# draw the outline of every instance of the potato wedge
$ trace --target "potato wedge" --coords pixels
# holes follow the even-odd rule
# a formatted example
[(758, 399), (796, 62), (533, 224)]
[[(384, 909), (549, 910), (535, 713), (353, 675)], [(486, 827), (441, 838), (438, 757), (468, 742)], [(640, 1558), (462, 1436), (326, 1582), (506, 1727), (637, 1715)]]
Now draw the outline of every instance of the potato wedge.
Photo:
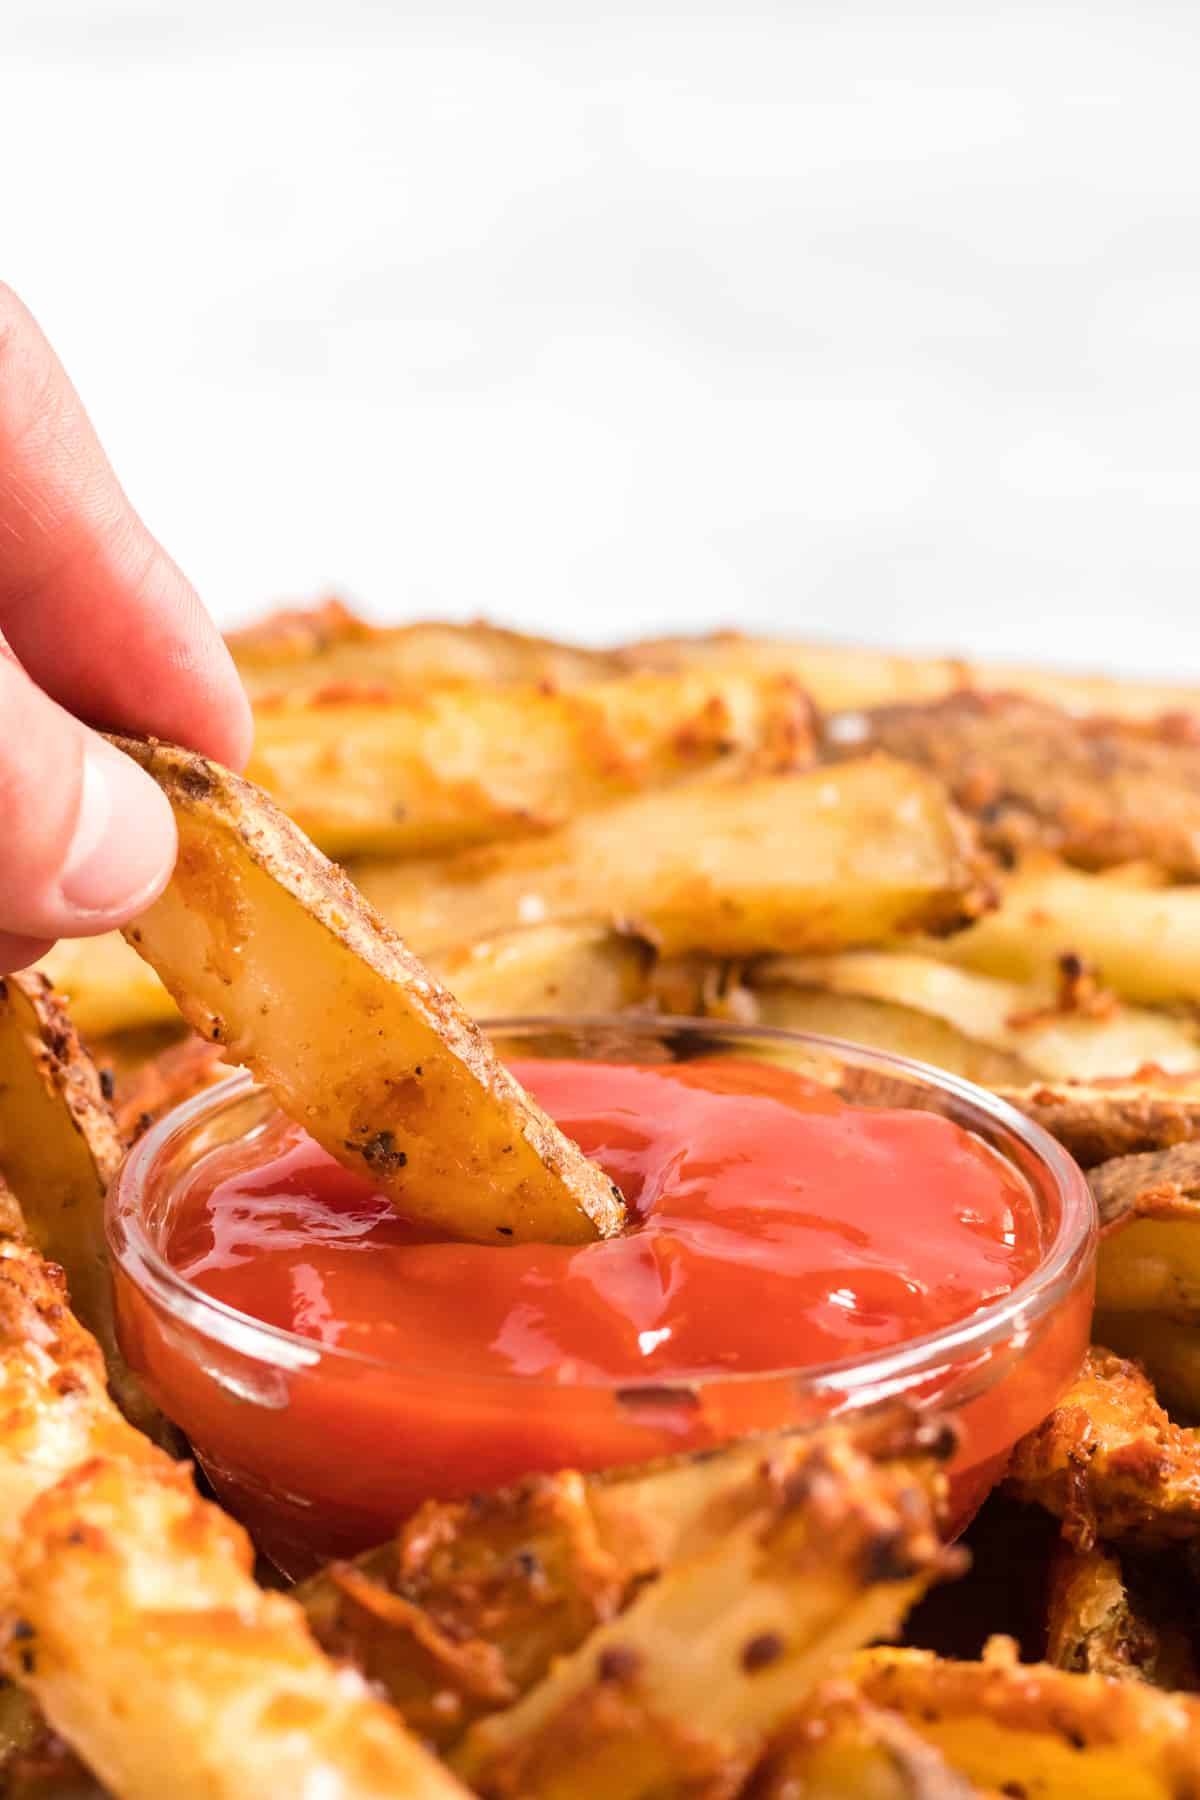
[(953, 1770), (945, 1758), (898, 1717), (871, 1705), (849, 1684), (829, 1682), (816, 1689), (802, 1709), (787, 1722), (743, 1791), (740, 1800), (987, 1800), (983, 1790)]
[(1135, 1359), (1145, 1369), (1164, 1405), (1170, 1408), (1172, 1416), (1195, 1424), (1200, 1422), (1200, 1323), (1175, 1319), (1159, 1312), (1097, 1311), (1092, 1330), (1124, 1357)]
[(266, 789), (297, 824), (331, 855), (444, 853), (474, 844), (541, 834), (586, 810), (688, 779), (797, 768), (815, 759), (810, 703), (787, 677), (697, 672), (637, 675), (562, 691), (544, 688), (437, 687), (401, 696), (368, 696), (337, 688), (304, 701), (260, 702), (248, 777)]
[(654, 952), (645, 943), (599, 924), (536, 924), (443, 952), (431, 959), (431, 967), (475, 1018), (614, 1013), (647, 1000)]
[(19, 1206), (27, 1230), (40, 1251), (63, 1268), (77, 1313), (100, 1343), (112, 1393), (127, 1416), (162, 1442), (170, 1430), (126, 1365), (117, 1344), (104, 1225), (104, 1199), (123, 1149), (95, 1067), (80, 1043), (70, 1018), (42, 975), (28, 971), (0, 979), (0, 1169)]
[(1052, 1800), (1177, 1800), (1200, 1782), (1200, 1701), (1133, 1682), (1116, 1682), (1097, 1675), (1071, 1673), (1042, 1664), (1019, 1664), (1001, 1639), (982, 1663), (950, 1662), (917, 1650), (877, 1649), (862, 1652), (850, 1662), (848, 1673), (870, 1704), (896, 1714), (970, 1780), (1000, 1793)]
[(133, 1143), (159, 1116), (234, 1073), (233, 1066), (222, 1060), (220, 1046), (190, 1034), (142, 1060), (132, 1072), (119, 1074), (115, 1080), (114, 1119), (123, 1143)]
[(1159, 731), (1109, 720), (1080, 719), (1024, 695), (961, 693), (936, 702), (876, 708), (865, 714), (835, 715), (825, 721), (823, 752), (832, 761), (875, 748), (926, 767), (945, 781), (956, 803), (974, 818), (989, 849), (1008, 859), (1042, 846), (1085, 868), (1102, 869), (1142, 859), (1173, 875), (1190, 879), (1200, 875), (1200, 743), (1169, 728)]
[(1098, 1013), (1060, 1011), (1058, 997), (1047, 988), (1025, 987), (944, 964), (930, 957), (898, 950), (770, 960), (756, 970), (752, 982), (777, 986), (788, 984), (895, 1004), (926, 1014), (968, 1038), (1050, 1078), (1082, 1080), (1133, 1073), (1150, 1062), (1166, 1070), (1200, 1069), (1200, 1039), (1190, 1022), (1126, 1005)]
[(654, 669), (748, 667), (785, 671), (799, 680), (822, 710), (861, 709), (897, 703), (919, 703), (966, 690), (1020, 694), (1059, 707), (1069, 713), (1140, 721), (1200, 713), (1200, 686), (1134, 679), (1118, 679), (1033, 668), (1004, 662), (980, 662), (954, 657), (909, 655), (863, 647), (752, 637), (728, 631), (697, 638), (670, 637), (627, 645), (622, 654), (627, 667)]
[(1045, 1421), (1016, 1445), (1007, 1477), (1008, 1490), (1027, 1503), (1040, 1505), (1062, 1521), (1065, 1540), (1082, 1553), (1094, 1548), (1098, 1540), (1131, 1542), (1150, 1547), (1194, 1538), (1200, 1526), (1200, 1437), (1174, 1423), (1159, 1404), (1152, 1385), (1138, 1365), (1096, 1345), (1089, 1352), (1079, 1376)]
[(491, 1242), (504, 1240), (585, 1241), (619, 1230), (624, 1214), (619, 1194), (507, 1073), (476, 1026), (395, 935), (384, 928), (347, 879), (251, 784), (189, 752), (121, 739), (116, 741), (159, 782), (174, 808), (181, 845), (176, 870), (163, 896), (126, 931), (129, 939), (158, 972), (194, 1028), (253, 1070), (290, 1114), (344, 1165), (369, 1177), (407, 1213), (453, 1235)]
[(733, 783), (692, 785), (614, 805), (536, 841), (497, 846), (438, 861), (360, 864), (355, 873), (363, 890), (385, 917), (428, 953), (533, 923), (605, 922), (629, 926), (668, 956), (696, 950), (736, 957), (773, 950), (834, 949), (909, 928), (950, 929), (987, 903), (969, 841), (940, 784), (919, 770), (876, 757), (857, 764)]
[(1115, 1158), (1167, 1149), (1200, 1135), (1200, 1076), (1168, 1076), (1157, 1070), (1130, 1081), (1083, 1083), (1037, 1083), (1025, 1088), (997, 1087), (998, 1094), (1056, 1137), (1086, 1170)]
[(650, 1800), (702, 1791), (704, 1780), (729, 1792), (749, 1771), (785, 1715), (828, 1670), (831, 1657), (894, 1630), (913, 1599), (955, 1559), (941, 1548), (919, 1468), (871, 1464), (833, 1429), (821, 1435), (782, 1481), (762, 1480), (760, 1505), (707, 1546), (681, 1558), (641, 1591), (617, 1619), (597, 1630), (513, 1708), (475, 1724), (450, 1760), (484, 1800)]
[(755, 1022), (767, 1026), (831, 1036), (920, 1061), (984, 1085), (1032, 1080), (1033, 1070), (1015, 1052), (998, 1049), (972, 1038), (944, 1019), (896, 1002), (788, 981), (786, 963), (779, 969), (772, 958), (752, 973), (748, 992)]
[(33, 1696), (46, 1717), (122, 1800), (300, 1800), (321, 1791), (348, 1800), (450, 1800), (463, 1792), (351, 1672), (336, 1669), (314, 1645), (294, 1600), (259, 1590), (251, 1575), (252, 1550), (241, 1528), (196, 1494), (189, 1470), (166, 1457), (119, 1415), (107, 1396), (100, 1350), (68, 1310), (60, 1271), (45, 1263), (33, 1247), (9, 1238), (0, 1243), (0, 1365), (5, 1401), (0, 1427), (0, 1663)]
[(1005, 878), (1001, 906), (951, 942), (938, 942), (929, 953), (965, 968), (1021, 982), (1053, 979), (1062, 955), (1069, 952), (1094, 969), (1102, 983), (1127, 1000), (1150, 1005), (1200, 1000), (1200, 885), (1171, 887), (1149, 882), (1143, 867), (1099, 875), (1071, 869), (1039, 855)]
[[(638, 1586), (681, 1557), (717, 1545), (739, 1520), (761, 1509), (765, 1464), (776, 1484), (809, 1459), (814, 1433), (800, 1431), (591, 1478), (569, 1472), (539, 1477), (468, 1503), (429, 1503), (388, 1543), (349, 1563), (333, 1564), (296, 1590), (317, 1639), (335, 1657), (352, 1663), (399, 1708), (412, 1729), (444, 1752), (458, 1742), (468, 1724), (515, 1702), (546, 1675), (555, 1659), (576, 1650), (594, 1628), (618, 1615)], [(931, 1424), (922, 1428), (901, 1414), (856, 1423), (853, 1440), (862, 1453), (883, 1459), (926, 1443), (931, 1454), (950, 1445)]]
[[(1047, 1606), (1046, 1661), (1055, 1667), (1122, 1680), (1144, 1681), (1167, 1690), (1197, 1691), (1197, 1669), (1185, 1623), (1187, 1603), (1180, 1604), (1178, 1573), (1170, 1568), (1164, 1555), (1155, 1566), (1139, 1569), (1130, 1560), (1100, 1546), (1082, 1552), (1065, 1542), (1059, 1548), (1051, 1568)], [(1171, 1610), (1162, 1603), (1174, 1577), (1175, 1605)], [(1131, 1567), (1141, 1579), (1131, 1579)]]
[(37, 966), (67, 1003), (77, 1029), (89, 1040), (123, 1031), (158, 1025), (181, 1024), (179, 1011), (154, 970), (115, 931), (91, 938), (59, 941)]
[(1200, 1321), (1200, 1143), (1186, 1142), (1170, 1149), (1114, 1159), (1091, 1170), (1088, 1179), (1100, 1213), (1102, 1233), (1097, 1272), (1097, 1304), (1107, 1313), (1151, 1311), (1184, 1322)]
[(341, 685), (403, 693), (422, 693), (432, 686), (454, 683), (567, 687), (624, 673), (626, 665), (622, 655), (543, 639), (479, 621), (463, 624), (426, 620), (396, 628), (378, 627), (359, 617), (333, 597), (310, 608), (282, 610), (226, 638), (250, 698), (320, 691)]

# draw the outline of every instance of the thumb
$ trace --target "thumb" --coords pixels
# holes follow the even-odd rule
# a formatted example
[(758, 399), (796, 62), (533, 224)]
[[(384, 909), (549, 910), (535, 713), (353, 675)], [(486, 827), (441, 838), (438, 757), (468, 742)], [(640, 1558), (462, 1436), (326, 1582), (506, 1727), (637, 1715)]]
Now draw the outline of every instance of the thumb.
[(43, 694), (16, 663), (0, 655), (0, 950), (0, 962), (11, 969), (37, 956), (47, 938), (96, 935), (128, 920), (153, 900), (169, 878), (177, 846), (171, 807), (155, 783), (133, 762)]

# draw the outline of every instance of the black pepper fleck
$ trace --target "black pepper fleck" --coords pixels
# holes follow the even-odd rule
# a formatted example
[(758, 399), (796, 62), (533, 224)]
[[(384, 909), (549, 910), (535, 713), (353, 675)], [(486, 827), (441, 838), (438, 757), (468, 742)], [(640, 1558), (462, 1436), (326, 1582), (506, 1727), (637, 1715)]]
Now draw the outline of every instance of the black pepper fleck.
[(750, 1639), (743, 1648), (741, 1659), (742, 1667), (747, 1673), (753, 1673), (769, 1666), (778, 1660), (784, 1654), (785, 1644), (783, 1639), (777, 1632), (766, 1632), (758, 1635)]
[(345, 1147), (361, 1156), (369, 1170), (380, 1175), (390, 1175), (405, 1167), (408, 1161), (407, 1154), (395, 1146), (394, 1134), (389, 1130), (382, 1130), (361, 1140), (345, 1139)]
[(636, 1650), (626, 1646), (613, 1645), (604, 1649), (597, 1658), (596, 1670), (598, 1679), (603, 1682), (628, 1682), (636, 1676), (641, 1666), (642, 1658)]

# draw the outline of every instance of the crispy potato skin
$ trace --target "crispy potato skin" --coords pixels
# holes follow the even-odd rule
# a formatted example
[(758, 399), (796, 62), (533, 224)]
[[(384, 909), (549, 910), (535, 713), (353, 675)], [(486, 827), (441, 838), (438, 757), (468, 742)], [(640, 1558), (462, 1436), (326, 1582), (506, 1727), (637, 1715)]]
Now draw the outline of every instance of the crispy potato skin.
[(380, 921), (357, 890), (258, 789), (203, 758), (166, 746), (115, 740), (160, 782), (175, 810), (180, 845), (175, 874), (164, 893), (125, 934), (165, 980), (192, 1027), (256, 1073), (289, 1112), (342, 1164), (371, 1178), (403, 1211), (453, 1235), (485, 1241), (587, 1241), (620, 1230), (625, 1213), (618, 1191), (525, 1093), (457, 1002)]
[(610, 1550), (601, 1541), (585, 1480), (567, 1471), (464, 1504), (427, 1503), (390, 1543), (351, 1563), (332, 1564), (296, 1592), (317, 1639), (332, 1656), (349, 1661), (399, 1708), (411, 1728), (442, 1751), (456, 1743), (472, 1720), (511, 1704), (545, 1675), (555, 1657), (576, 1648), (594, 1626), (616, 1615), (633, 1578), (627, 1562), (637, 1534)]
[(1102, 1226), (1112, 1227), (1130, 1216), (1145, 1216), (1153, 1210), (1170, 1210), (1176, 1202), (1200, 1200), (1200, 1143), (1185, 1141), (1166, 1148), (1110, 1160), (1091, 1170), (1089, 1183), (1099, 1211)]
[(1144, 859), (1175, 876), (1194, 879), (1200, 872), (1200, 741), (1182, 741), (1169, 729), (1157, 735), (1105, 720), (1079, 720), (1059, 709), (1021, 695), (963, 693), (920, 705), (877, 708), (857, 718), (827, 721), (825, 754), (835, 759), (872, 746), (930, 769), (946, 782), (957, 804), (976, 819), (988, 848), (1011, 860), (1037, 846), (1061, 854), (1066, 860), (1095, 870)]
[(302, 1800), (318, 1787), (342, 1800), (391, 1800), (396, 1793), (447, 1800), (462, 1791), (402, 1730), (355, 1676), (336, 1670), (317, 1649), (293, 1600), (259, 1590), (252, 1577), (252, 1549), (242, 1529), (197, 1495), (188, 1468), (173, 1462), (123, 1419), (107, 1396), (101, 1352), (69, 1310), (62, 1275), (30, 1245), (10, 1236), (0, 1244), (0, 1664), (35, 1697), (46, 1717), (123, 1800), (159, 1800), (168, 1791), (183, 1800)]
[(1008, 1488), (1020, 1499), (1040, 1505), (1063, 1521), (1064, 1538), (1079, 1552), (1091, 1551), (1099, 1539), (1155, 1546), (1192, 1537), (1200, 1526), (1200, 1442), (1195, 1433), (1176, 1425), (1157, 1402), (1152, 1384), (1138, 1365), (1100, 1347), (1090, 1349), (1078, 1379), (1045, 1421), (1016, 1445), (1008, 1473)]
[(1157, 1069), (1140, 1082), (1032, 1084), (1022, 1089), (998, 1084), (995, 1091), (1055, 1137), (1086, 1171), (1116, 1159), (1168, 1149), (1200, 1134), (1200, 1083), (1192, 1076), (1172, 1077)]

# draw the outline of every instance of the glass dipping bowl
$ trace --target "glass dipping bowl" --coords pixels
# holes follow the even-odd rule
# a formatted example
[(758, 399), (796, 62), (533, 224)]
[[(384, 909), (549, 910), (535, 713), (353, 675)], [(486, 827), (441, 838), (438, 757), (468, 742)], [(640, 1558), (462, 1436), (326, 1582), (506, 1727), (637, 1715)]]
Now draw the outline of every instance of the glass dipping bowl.
[[(288, 1575), (302, 1576), (322, 1561), (382, 1542), (426, 1498), (452, 1499), (508, 1482), (534, 1470), (607, 1469), (899, 1399), (955, 1416), (962, 1442), (950, 1469), (952, 1530), (962, 1529), (1000, 1474), (1012, 1444), (1045, 1415), (1074, 1376), (1088, 1341), (1097, 1232), (1093, 1202), (1080, 1170), (1051, 1137), (1002, 1101), (961, 1080), (899, 1057), (796, 1032), (663, 1017), (499, 1020), (486, 1026), (501, 1057), (546, 1057), (641, 1063), (733, 1058), (786, 1067), (863, 1107), (906, 1107), (941, 1113), (985, 1141), (1025, 1178), (1042, 1226), (1042, 1260), (1014, 1290), (953, 1326), (860, 1358), (770, 1373), (722, 1374), (679, 1382), (581, 1385), (507, 1374), (471, 1380), (326, 1346), (237, 1312), (185, 1280), (162, 1255), (183, 1177), (224, 1146), (264, 1132), (276, 1110), (271, 1096), (242, 1073), (180, 1106), (151, 1128), (131, 1150), (111, 1191), (107, 1216), (123, 1352), (164, 1412), (183, 1429), (219, 1497), (250, 1529), (261, 1550)], [(902, 1186), (880, 1204), (903, 1204)]]

